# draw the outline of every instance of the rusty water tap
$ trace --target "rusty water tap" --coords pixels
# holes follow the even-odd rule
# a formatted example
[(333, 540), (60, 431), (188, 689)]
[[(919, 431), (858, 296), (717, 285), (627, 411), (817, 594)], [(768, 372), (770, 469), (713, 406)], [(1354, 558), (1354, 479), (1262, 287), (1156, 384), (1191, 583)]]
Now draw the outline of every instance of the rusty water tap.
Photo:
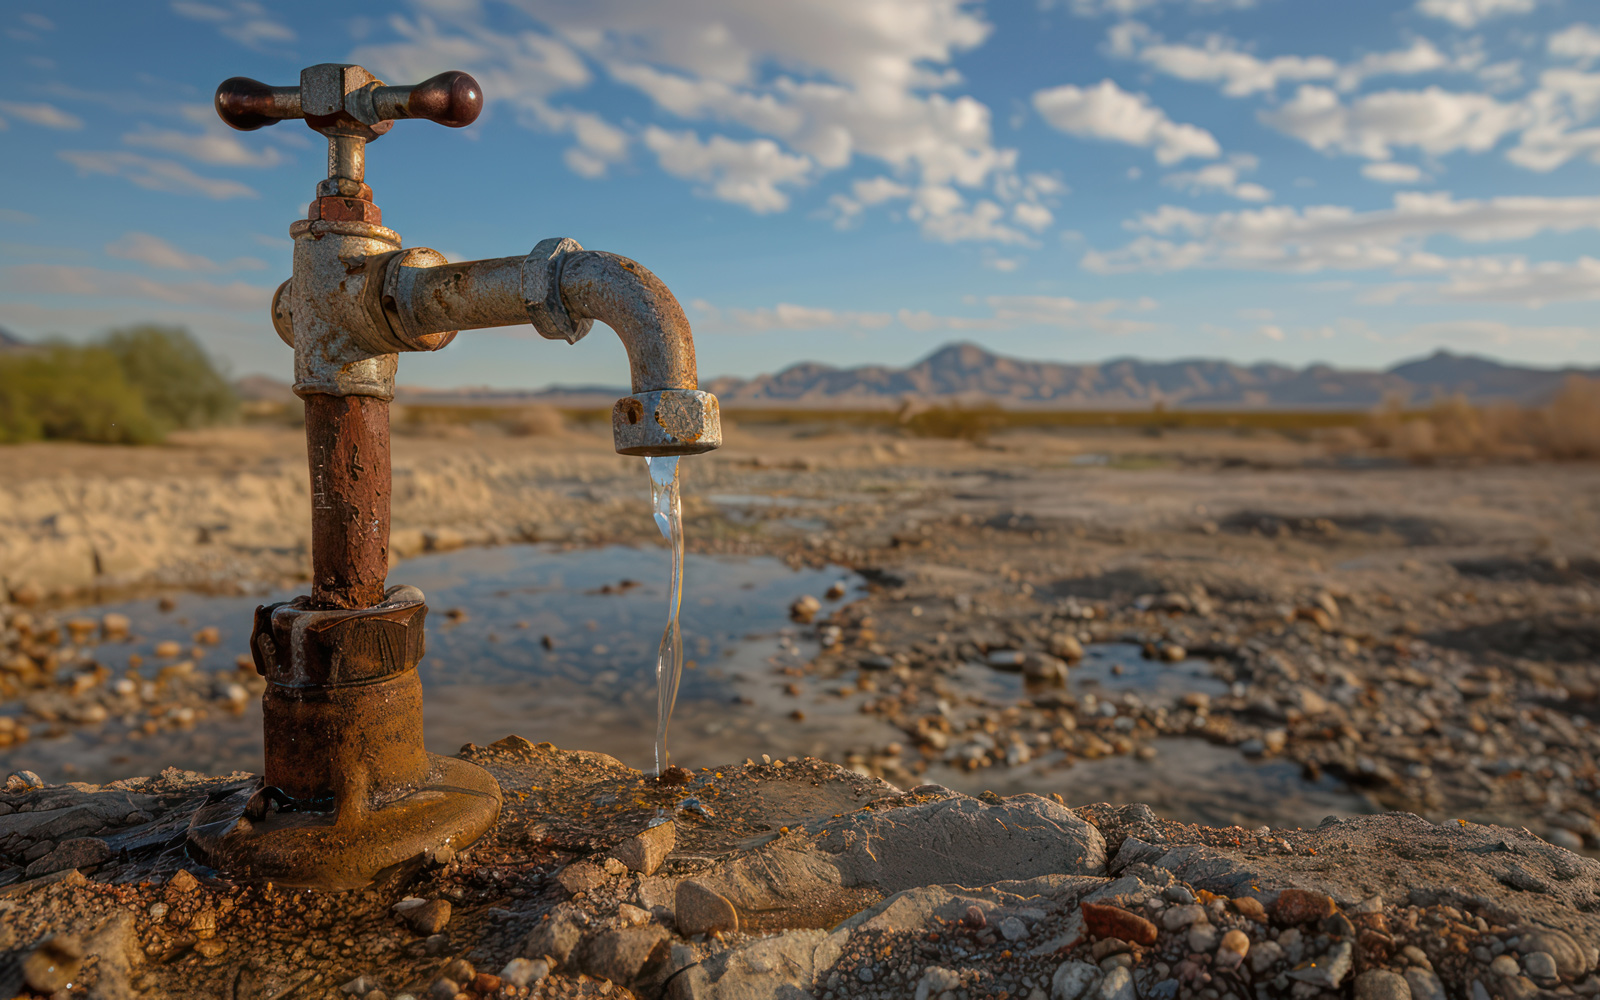
[(499, 813), (500, 793), (492, 775), (466, 761), (426, 753), (422, 738), (422, 694), (416, 668), (424, 651), (425, 597), (413, 586), (386, 586), (391, 492), (389, 415), (399, 351), (438, 351), (461, 330), (530, 324), (544, 337), (576, 343), (598, 318), (619, 333), (629, 357), (633, 391), (612, 409), (617, 452), (645, 456), (695, 454), (718, 447), (721, 436), (717, 399), (698, 389), (691, 328), (673, 294), (643, 266), (614, 254), (585, 250), (572, 239), (546, 239), (525, 255), (453, 264), (431, 248), (402, 249), (400, 235), (386, 227), (364, 177), (366, 146), (404, 118), (423, 118), (455, 128), (472, 124), (482, 109), (482, 92), (467, 73), (447, 72), (413, 87), (387, 86), (359, 65), (322, 64), (302, 70), (299, 87), (276, 87), (239, 77), (223, 82), (215, 95), (216, 110), (227, 124), (245, 132), (297, 117), (328, 138), (328, 171), (306, 218), (292, 223), (293, 276), (278, 289), (270, 309), (275, 330), (294, 351), (294, 390), (304, 400), (312, 501), (312, 594), (257, 610), (251, 646), (257, 668), (268, 680), (264, 710), (265, 774), (259, 782), (203, 809), (190, 827), (190, 848), (214, 866), (242, 878), (324, 888), (352, 888), (417, 857), (443, 855), (482, 837)]

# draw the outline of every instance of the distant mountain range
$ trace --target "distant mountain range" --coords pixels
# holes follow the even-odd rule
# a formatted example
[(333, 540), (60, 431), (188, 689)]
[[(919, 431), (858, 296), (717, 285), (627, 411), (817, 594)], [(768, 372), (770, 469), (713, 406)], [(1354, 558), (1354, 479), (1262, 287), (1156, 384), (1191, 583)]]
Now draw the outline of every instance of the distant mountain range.
[[(1222, 409), (1368, 409), (1396, 396), (1417, 405), (1438, 397), (1461, 395), (1476, 403), (1497, 402), (1542, 405), (1573, 375), (1600, 378), (1600, 369), (1516, 367), (1485, 358), (1442, 351), (1379, 371), (1336, 368), (1322, 364), (1299, 368), (1270, 363), (1243, 365), (1213, 358), (1155, 362), (1129, 358), (1084, 365), (1007, 358), (970, 343), (946, 345), (908, 368), (869, 366), (842, 368), (807, 362), (754, 378), (718, 377), (701, 383), (728, 407), (887, 408), (909, 398), (922, 400), (993, 401), (1007, 407), (1065, 409), (1143, 409), (1159, 403), (1172, 407)], [(630, 390), (622, 386), (554, 386), (541, 390), (516, 391), (467, 388), (446, 390), (401, 386), (396, 399), (403, 404), (498, 405), (540, 404), (586, 408), (607, 406)], [(239, 382), (246, 399), (291, 399), (287, 384), (260, 375)]]
[(1475, 402), (1499, 401), (1533, 405), (1547, 401), (1571, 374), (1600, 377), (1600, 369), (1534, 369), (1443, 351), (1381, 371), (1342, 369), (1320, 364), (1299, 368), (1270, 363), (1244, 365), (1209, 358), (1154, 362), (1128, 358), (1085, 364), (1030, 361), (999, 356), (972, 343), (949, 344), (906, 369), (872, 366), (843, 369), (815, 363), (796, 364), (777, 373), (748, 379), (722, 377), (703, 384), (727, 406), (885, 406), (905, 398), (987, 400), (1014, 407), (1076, 409), (1147, 408), (1157, 403), (1188, 408), (1239, 409), (1368, 409), (1395, 395), (1413, 403), (1459, 394)]

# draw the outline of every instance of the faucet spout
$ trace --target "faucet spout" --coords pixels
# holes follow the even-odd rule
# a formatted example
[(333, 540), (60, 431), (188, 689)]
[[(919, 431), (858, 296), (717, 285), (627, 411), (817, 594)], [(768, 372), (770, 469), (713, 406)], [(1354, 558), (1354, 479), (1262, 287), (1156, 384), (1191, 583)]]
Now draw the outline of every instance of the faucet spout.
[(424, 337), (452, 331), (531, 323), (543, 337), (575, 343), (599, 320), (615, 330), (629, 358), (633, 394), (618, 400), (612, 411), (615, 447), (620, 454), (649, 456), (692, 455), (715, 449), (721, 444), (720, 412), (716, 396), (698, 389), (695, 350), (689, 322), (674, 295), (658, 277), (637, 262), (613, 253), (586, 250), (571, 239), (546, 239), (527, 256), (433, 265), (421, 256), (391, 259), (384, 279), (382, 309), (400, 341), (419, 344)]

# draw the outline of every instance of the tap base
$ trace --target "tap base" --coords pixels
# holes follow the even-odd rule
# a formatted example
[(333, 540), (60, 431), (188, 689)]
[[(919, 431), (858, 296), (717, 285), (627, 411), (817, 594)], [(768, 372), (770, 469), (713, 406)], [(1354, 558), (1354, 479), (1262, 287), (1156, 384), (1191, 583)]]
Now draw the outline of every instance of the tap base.
[(477, 841), (492, 828), (501, 808), (501, 791), (492, 774), (472, 762), (429, 753), (429, 772), (424, 782), (375, 809), (289, 804), (287, 808), (272, 809), (277, 800), (262, 778), (227, 797), (202, 807), (190, 822), (187, 845), (190, 856), (236, 881), (254, 884), (270, 882), (283, 887), (339, 891), (362, 889), (411, 864), (419, 865), (445, 850), (458, 851)]

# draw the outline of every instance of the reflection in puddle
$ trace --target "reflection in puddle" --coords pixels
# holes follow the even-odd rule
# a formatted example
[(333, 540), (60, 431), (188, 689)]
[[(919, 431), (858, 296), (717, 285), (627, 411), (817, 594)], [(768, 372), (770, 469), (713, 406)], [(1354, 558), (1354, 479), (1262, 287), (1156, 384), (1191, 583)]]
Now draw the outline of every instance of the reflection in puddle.
[[(654, 673), (668, 565), (666, 551), (617, 547), (571, 551), (524, 545), (432, 555), (408, 561), (393, 574), (396, 581), (418, 585), (429, 597), (428, 651), (419, 669), (425, 686), (425, 732), (428, 749), (447, 754), (512, 733), (568, 749), (602, 751), (644, 771), (652, 768), (657, 703)], [(788, 623), (787, 607), (800, 594), (822, 595), (843, 576), (851, 591), (865, 582), (838, 567), (793, 571), (776, 559), (690, 556), (683, 621), (686, 667), (673, 726), (673, 760), (691, 768), (770, 756), (812, 756), (840, 762), (851, 748), (907, 743), (905, 732), (861, 708), (877, 694), (816, 677), (789, 691), (792, 679), (818, 652), (810, 631)], [(1314, 826), (1324, 815), (1371, 812), (1369, 801), (1327, 779), (1307, 782), (1292, 761), (1247, 759), (1236, 749), (1185, 736), (1155, 739), (1153, 759), (1113, 755), (1062, 767), (1058, 753), (1047, 752), (1024, 763), (970, 771), (935, 760), (913, 782), (935, 782), (962, 791), (1059, 793), (1069, 802), (1148, 802), (1163, 816), (1195, 822)], [(253, 698), (241, 715), (214, 714), (185, 729), (139, 734), (116, 718), (0, 751), (0, 766), (33, 769), (50, 780), (103, 781), (179, 767), (214, 773), (261, 770), (261, 717)], [(86, 616), (118, 611), (132, 619), (135, 639), (96, 646), (95, 655), (119, 676), (132, 653), (144, 657), (148, 675), (157, 642), (176, 640), (191, 658), (193, 633), (214, 626), (222, 639), (197, 658), (200, 670), (222, 672), (246, 649), (254, 606), (294, 596), (285, 592), (257, 597), (180, 596), (167, 612), (150, 599), (81, 609)], [(1171, 664), (1145, 659), (1134, 644), (1095, 644), (1070, 672), (1067, 690), (1078, 700), (1120, 701), (1134, 695), (1150, 705), (1170, 705), (1189, 692), (1223, 693), (1225, 686), (1200, 659)], [(967, 663), (941, 679), (948, 689), (997, 708), (1026, 703), (1035, 695), (1021, 676)], [(969, 704), (956, 713), (986, 710)]]
[[(428, 750), (449, 754), (466, 742), (484, 743), (511, 733), (568, 748), (603, 751), (641, 769), (651, 769), (657, 709), (655, 675), (669, 558), (665, 550), (616, 547), (569, 551), (529, 544), (419, 557), (396, 568), (392, 579), (419, 586), (428, 597), (427, 653), (418, 669), (425, 687), (425, 734)], [(767, 743), (703, 739), (696, 718), (726, 716), (736, 679), (768, 673), (773, 643), (752, 640), (788, 627), (786, 607), (802, 593), (821, 594), (842, 576), (861, 582), (840, 568), (793, 571), (776, 559), (690, 556), (685, 570), (693, 588), (681, 615), (686, 665), (675, 721), (674, 758), (690, 767), (768, 751)], [(102, 781), (156, 772), (169, 765), (210, 772), (262, 769), (260, 706), (252, 699), (243, 715), (204, 718), (191, 729), (134, 735), (118, 720), (71, 729), (61, 737), (31, 740), (0, 755), (6, 769), (30, 768), (52, 780)], [(134, 639), (98, 646), (94, 654), (119, 675), (134, 654), (159, 667), (153, 651), (162, 641), (175, 641), (207, 671), (231, 670), (235, 657), (245, 653), (255, 606), (294, 597), (296, 590), (258, 596), (180, 595), (169, 612), (148, 599), (78, 609), (86, 617), (118, 611), (132, 619)], [(195, 631), (216, 627), (221, 642), (202, 650), (190, 650)], [(761, 735), (752, 727), (743, 727), (746, 738)]]

